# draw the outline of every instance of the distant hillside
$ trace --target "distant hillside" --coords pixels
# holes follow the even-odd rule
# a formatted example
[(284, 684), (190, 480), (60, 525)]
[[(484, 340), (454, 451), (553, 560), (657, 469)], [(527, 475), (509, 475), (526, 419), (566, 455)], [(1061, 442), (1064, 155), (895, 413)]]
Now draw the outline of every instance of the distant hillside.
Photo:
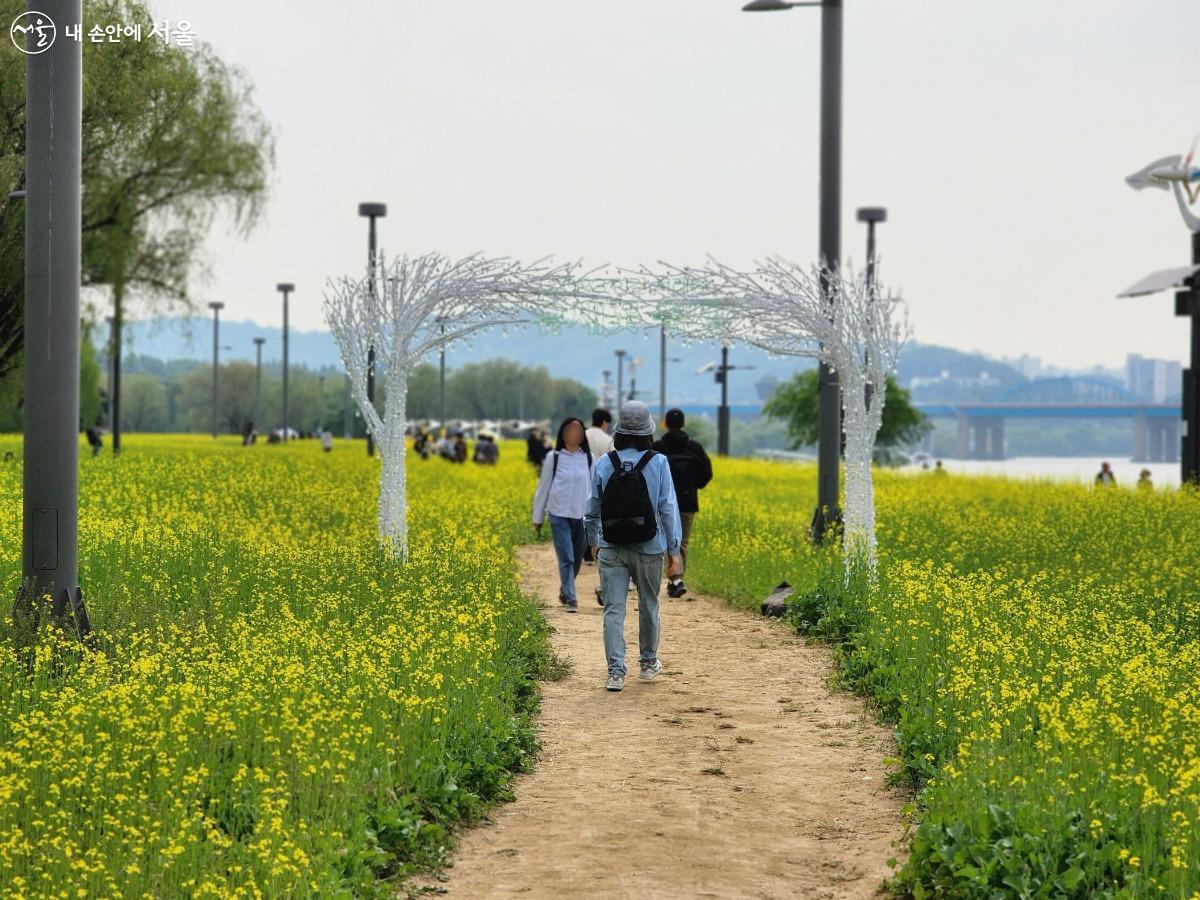
[[(554, 377), (571, 377), (597, 389), (607, 368), (616, 382), (616, 349), (626, 349), (630, 358), (645, 363), (635, 374), (640, 397), (656, 403), (659, 390), (659, 342), (657, 332), (596, 335), (579, 326), (553, 333), (532, 329), (483, 334), (467, 345), (451, 347), (447, 353), (448, 368), (501, 356), (529, 365), (544, 365)], [(911, 388), (917, 400), (948, 400), (983, 397), (1025, 383), (1025, 377), (1013, 367), (983, 355), (915, 341), (907, 343), (899, 361), (899, 381)], [(126, 326), (126, 351), (167, 361), (185, 359), (208, 360), (211, 355), (211, 320), (206, 317), (177, 317), (134, 322)], [(668, 357), (680, 360), (668, 363), (668, 403), (713, 405), (720, 396), (711, 372), (698, 374), (696, 370), (719, 359), (721, 349), (715, 344), (683, 345), (674, 341), (668, 345)], [(759, 405), (776, 382), (813, 365), (811, 361), (793, 358), (773, 358), (760, 351), (737, 344), (730, 350), (730, 364), (754, 368), (730, 373), (730, 403)], [(265, 337), (264, 363), (281, 359), (281, 333), (279, 327), (265, 327), (243, 321), (221, 321), (222, 358), (254, 360), (254, 336)], [(341, 359), (331, 334), (326, 331), (290, 331), (290, 359), (296, 366), (341, 368)]]
[[(626, 388), (631, 380), (627, 361), (640, 359), (645, 364), (635, 372), (639, 397), (656, 404), (659, 393), (659, 339), (657, 331), (640, 334), (630, 332), (596, 335), (579, 326), (552, 333), (534, 328), (481, 334), (469, 344), (451, 347), (447, 352), (448, 368), (502, 356), (530, 366), (544, 365), (554, 377), (572, 377), (595, 389), (603, 382), (602, 370), (609, 369), (615, 384), (617, 363), (614, 350), (628, 350), (625, 377)], [(211, 359), (212, 343), (211, 318), (195, 317), (139, 321), (126, 325), (125, 352), (163, 359)], [(681, 360), (668, 363), (668, 403), (716, 403), (720, 392), (711, 372), (697, 374), (696, 369), (720, 359), (720, 348), (714, 344), (668, 345), (668, 357)], [(813, 363), (803, 359), (779, 358), (739, 345), (730, 349), (730, 365), (755, 367), (730, 374), (730, 402), (742, 404), (762, 402), (755, 384), (764, 378), (784, 379)], [(281, 358), (281, 329), (245, 322), (221, 320), (220, 343), (233, 349), (222, 351), (222, 358), (254, 360), (254, 336), (266, 337), (263, 353), (264, 363)], [(331, 333), (324, 331), (289, 331), (289, 359), (295, 365), (342, 368), (342, 362)]]

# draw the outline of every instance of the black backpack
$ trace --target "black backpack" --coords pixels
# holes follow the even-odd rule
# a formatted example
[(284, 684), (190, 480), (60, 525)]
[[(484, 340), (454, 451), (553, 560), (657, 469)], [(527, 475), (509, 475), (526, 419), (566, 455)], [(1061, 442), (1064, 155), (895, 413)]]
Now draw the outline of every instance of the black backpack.
[(601, 499), (601, 521), (603, 537), (608, 543), (618, 545), (638, 543), (649, 540), (656, 535), (658, 529), (655, 506), (650, 497), (648, 487), (642, 470), (655, 454), (653, 450), (646, 451), (636, 465), (629, 470), (625, 469), (615, 449), (608, 454), (614, 470), (604, 488)]

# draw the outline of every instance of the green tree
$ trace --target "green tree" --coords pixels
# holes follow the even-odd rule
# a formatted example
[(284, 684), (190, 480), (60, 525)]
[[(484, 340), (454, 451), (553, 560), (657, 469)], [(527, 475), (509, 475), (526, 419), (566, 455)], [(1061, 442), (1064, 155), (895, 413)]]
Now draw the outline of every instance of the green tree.
[(167, 426), (167, 396), (165, 380), (147, 372), (139, 372), (128, 375), (123, 389), (125, 393), (125, 402), (122, 407), (123, 427), (132, 432), (156, 432), (165, 430)]
[[(84, 41), (82, 152), (82, 268), (84, 286), (109, 285), (119, 334), (127, 293), (144, 301), (148, 308), (174, 303), (189, 308), (188, 279), (199, 265), (199, 249), (219, 213), (243, 233), (255, 223), (265, 198), (268, 172), (273, 162), (273, 140), (267, 123), (252, 104), (250, 87), (242, 72), (223, 63), (206, 44), (180, 48), (155, 39), (116, 43)], [(23, 337), (23, 213), (18, 204), (0, 204), (0, 379), (18, 368)], [(25, 57), (0, 53), (0, 194), (24, 187), (25, 147), (24, 97)], [(84, 20), (152, 25), (153, 15), (144, 0), (86, 0)], [(0, 11), (8, 22), (25, 7), (14, 0), (0, 0)]]
[[(819, 432), (819, 374), (817, 369), (810, 369), (798, 373), (778, 387), (763, 406), (765, 416), (786, 421), (787, 433), (793, 448), (817, 444)], [(893, 448), (914, 443), (927, 433), (933, 427), (926, 417), (912, 405), (909, 392), (900, 387), (890, 375), (886, 381), (886, 392), (881, 425), (876, 444), (879, 448)], [(844, 451), (844, 433), (841, 444)]]

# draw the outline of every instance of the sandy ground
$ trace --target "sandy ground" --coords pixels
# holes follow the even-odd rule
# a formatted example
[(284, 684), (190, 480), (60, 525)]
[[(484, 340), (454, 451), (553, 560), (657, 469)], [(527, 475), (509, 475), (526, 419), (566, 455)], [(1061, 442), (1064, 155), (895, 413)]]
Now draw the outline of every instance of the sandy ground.
[(438, 886), (455, 898), (872, 898), (891, 871), (884, 862), (899, 851), (904, 794), (886, 786), (884, 758), (893, 752), (888, 730), (877, 724), (859, 697), (826, 686), (833, 667), (827, 649), (807, 645), (783, 625), (705, 598), (690, 602), (663, 598), (660, 656), (666, 671), (655, 683), (637, 682), (637, 607), (631, 594), (627, 617), (629, 675), (623, 693), (606, 693), (600, 607), (595, 602), (596, 567), (585, 566), (579, 578), (580, 614), (568, 614), (557, 602), (557, 575), (551, 545), (539, 544), (521, 550), (522, 581), (529, 593), (545, 602), (556, 652), (573, 665), (569, 677), (545, 685), (539, 731), (543, 749), (534, 771), (515, 782), (516, 801), (496, 808), (488, 821), (463, 833), (447, 880)]

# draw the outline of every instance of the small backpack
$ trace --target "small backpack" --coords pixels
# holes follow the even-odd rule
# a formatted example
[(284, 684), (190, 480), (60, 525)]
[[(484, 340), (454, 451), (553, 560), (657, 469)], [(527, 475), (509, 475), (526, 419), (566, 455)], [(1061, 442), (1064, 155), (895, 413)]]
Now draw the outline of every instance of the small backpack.
[(638, 543), (649, 540), (657, 534), (658, 528), (655, 508), (642, 470), (655, 454), (653, 450), (646, 451), (636, 465), (629, 470), (625, 469), (617, 453), (614, 449), (608, 455), (614, 469), (604, 488), (601, 498), (601, 522), (603, 538), (609, 543), (619, 545)]

